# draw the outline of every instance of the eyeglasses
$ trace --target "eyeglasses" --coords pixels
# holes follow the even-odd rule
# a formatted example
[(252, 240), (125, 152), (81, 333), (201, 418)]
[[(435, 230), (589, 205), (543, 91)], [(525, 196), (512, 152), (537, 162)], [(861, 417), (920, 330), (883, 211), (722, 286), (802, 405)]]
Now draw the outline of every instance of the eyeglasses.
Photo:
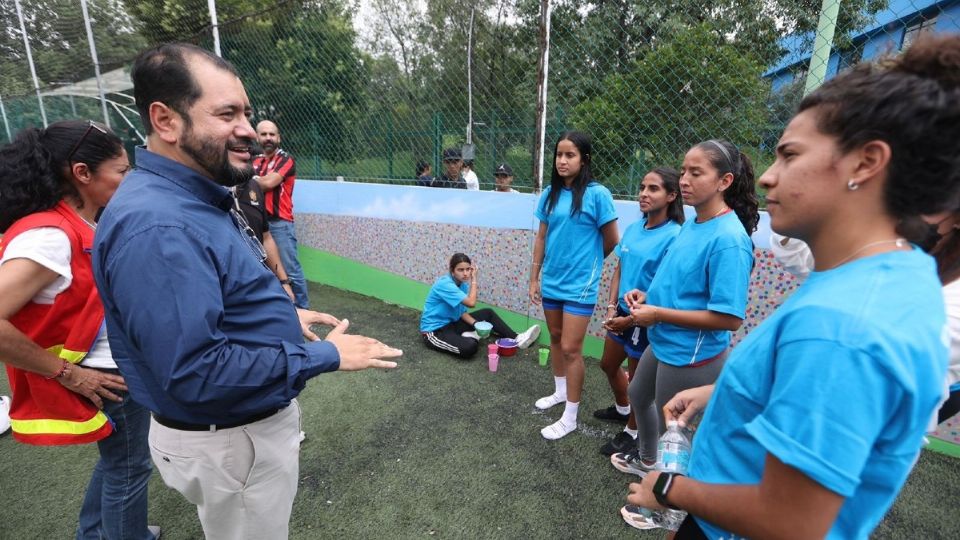
[(264, 246), (257, 237), (255, 232), (251, 227), (245, 218), (242, 212), (234, 208), (230, 208), (230, 213), (238, 229), (251, 251), (266, 268), (266, 263), (267, 255)]
[(71, 163), (74, 155), (80, 147), (92, 129), (95, 129), (106, 136), (107, 131), (91, 120), (88, 120), (88, 124), (87, 128), (75, 144), (67, 156), (66, 162)]

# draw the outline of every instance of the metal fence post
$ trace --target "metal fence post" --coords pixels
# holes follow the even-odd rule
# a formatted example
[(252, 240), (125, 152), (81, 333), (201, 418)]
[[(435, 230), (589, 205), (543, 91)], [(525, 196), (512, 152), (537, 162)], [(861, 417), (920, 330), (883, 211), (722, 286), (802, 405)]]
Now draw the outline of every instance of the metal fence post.
[(541, 10), (539, 44), (541, 53), (538, 70), (537, 91), (537, 123), (538, 129), (534, 146), (533, 167), (533, 175), (536, 183), (535, 192), (541, 191), (543, 183), (543, 163), (547, 114), (546, 107), (548, 92), (549, 53), (550, 35), (550, 16), (551, 8), (549, 0), (541, 0)]
[(387, 151), (388, 173), (388, 178), (393, 179), (394, 177), (394, 149), (393, 142), (394, 144), (393, 135), (393, 114), (388, 112), (387, 117)]
[(211, 23), (211, 27), (214, 49), (215, 54), (220, 57), (222, 57), (220, 42), (219, 29), (217, 18), (216, 4), (216, 0), (207, 0)]
[[(104, 122), (107, 127), (110, 127), (110, 122), (101, 72), (89, 15), (87, 5), (87, 0), (80, 0), (82, 13), (86, 30), (91, 57), (93, 64), (101, 105)], [(71, 105), (73, 98), (71, 95)]]
[(27, 33), (23, 16), (21, 5), (19, 0), (14, 0), (25, 48), (26, 53), (39, 105), (43, 125), (45, 129), (48, 124), (45, 110), (41, 94), (38, 80)]
[(433, 139), (434, 169), (436, 172), (440, 172), (441, 162), (440, 158), (442, 149), (442, 122), (440, 112), (435, 112), (433, 115)]
[(808, 94), (821, 85), (825, 79), (837, 22), (841, 0), (823, 0), (815, 39), (813, 52), (811, 56), (804, 91), (804, 95)]
[(0, 97), (0, 116), (2, 116), (3, 121), (8, 142), (12, 141), (12, 138), (5, 107), (3, 103), (2, 97)]

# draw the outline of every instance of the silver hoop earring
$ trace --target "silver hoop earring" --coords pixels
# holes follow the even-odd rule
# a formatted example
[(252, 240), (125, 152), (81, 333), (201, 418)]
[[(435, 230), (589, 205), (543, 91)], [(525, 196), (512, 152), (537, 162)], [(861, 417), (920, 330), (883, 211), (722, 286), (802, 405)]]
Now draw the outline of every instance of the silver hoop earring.
[(847, 189), (850, 191), (855, 191), (859, 189), (860, 185), (853, 180), (851, 178), (847, 183)]

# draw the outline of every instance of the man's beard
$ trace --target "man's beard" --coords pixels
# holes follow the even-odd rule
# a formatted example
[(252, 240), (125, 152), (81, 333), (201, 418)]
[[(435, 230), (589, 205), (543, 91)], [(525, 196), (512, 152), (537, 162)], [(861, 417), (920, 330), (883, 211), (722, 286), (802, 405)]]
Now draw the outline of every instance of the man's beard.
[(261, 147), (266, 154), (272, 154), (278, 148), (277, 144), (270, 142), (266, 142), (261, 144)]
[(250, 142), (229, 141), (221, 147), (217, 143), (207, 139), (195, 138), (189, 126), (185, 131), (180, 145), (183, 151), (194, 159), (199, 166), (204, 169), (217, 184), (227, 187), (243, 185), (249, 182), (254, 175), (252, 164), (248, 162), (245, 167), (239, 168), (232, 166), (229, 161), (229, 146), (250, 146)]

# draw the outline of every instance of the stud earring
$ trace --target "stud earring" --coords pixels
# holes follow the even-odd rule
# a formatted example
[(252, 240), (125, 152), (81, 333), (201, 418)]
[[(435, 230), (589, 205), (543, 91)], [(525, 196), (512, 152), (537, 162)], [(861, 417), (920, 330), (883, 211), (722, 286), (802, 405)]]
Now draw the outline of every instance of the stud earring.
[(847, 183), (847, 189), (850, 191), (855, 191), (859, 189), (860, 185), (857, 183), (852, 179), (849, 179)]

